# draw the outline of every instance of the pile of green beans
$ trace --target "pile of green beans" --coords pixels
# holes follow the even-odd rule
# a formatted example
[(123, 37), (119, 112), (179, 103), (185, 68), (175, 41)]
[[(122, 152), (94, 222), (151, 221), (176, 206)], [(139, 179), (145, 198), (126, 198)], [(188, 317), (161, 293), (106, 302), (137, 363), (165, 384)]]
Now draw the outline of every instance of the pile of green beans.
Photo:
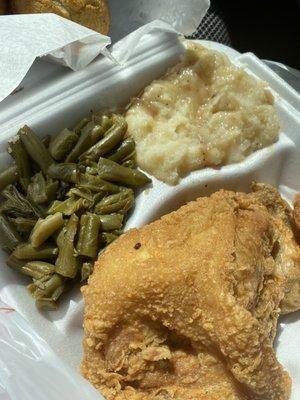
[(59, 297), (73, 284), (85, 281), (93, 271), (94, 262), (104, 248), (121, 235), (127, 214), (134, 204), (134, 188), (152, 182), (144, 173), (136, 169), (135, 156), (135, 144), (132, 138), (126, 138), (127, 125), (125, 120), (121, 115), (95, 113), (83, 119), (71, 130), (66, 128), (50, 139), (41, 140), (27, 125), (20, 129), (16, 137), (8, 143), (8, 152), (15, 163), (0, 174), (0, 238), (3, 248), (9, 255), (6, 263), (11, 268), (29, 277), (32, 281), (28, 287), (28, 291), (35, 300), (38, 307), (44, 309), (57, 309)]

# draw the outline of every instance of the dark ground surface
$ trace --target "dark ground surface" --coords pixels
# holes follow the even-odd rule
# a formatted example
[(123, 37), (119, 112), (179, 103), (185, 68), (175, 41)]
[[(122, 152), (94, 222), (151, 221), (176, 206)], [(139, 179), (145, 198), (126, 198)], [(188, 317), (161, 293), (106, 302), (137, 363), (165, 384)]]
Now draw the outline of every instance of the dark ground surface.
[(284, 0), (280, 1), (272, 0), (215, 0), (216, 5), (220, 8), (224, 15), (226, 24), (228, 28), (233, 47), (242, 52), (251, 51), (255, 53), (259, 58), (282, 62), (295, 68), (300, 69), (300, 0)]

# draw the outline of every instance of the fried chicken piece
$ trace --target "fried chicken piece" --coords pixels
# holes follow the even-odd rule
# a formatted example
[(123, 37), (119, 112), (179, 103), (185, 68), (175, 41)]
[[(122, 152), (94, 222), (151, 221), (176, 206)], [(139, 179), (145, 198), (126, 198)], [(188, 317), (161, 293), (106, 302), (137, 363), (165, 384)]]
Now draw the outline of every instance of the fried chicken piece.
[(287, 206), (278, 199), (277, 206), (266, 203), (266, 195), (275, 196), (271, 188), (255, 186), (252, 194), (236, 193), (222, 190), (207, 198), (201, 198), (142, 228), (130, 230), (107, 248), (102, 254), (88, 283), (82, 290), (85, 302), (84, 329), (84, 356), (81, 368), (82, 373), (108, 400), (171, 400), (284, 400), (290, 397), (290, 378), (276, 359), (272, 345), (281, 303), (285, 304), (284, 296), (292, 293), (287, 288), (292, 288), (290, 268), (300, 271), (299, 250), (294, 241), (291, 230), (284, 215)]
[(283, 200), (277, 190), (270, 185), (256, 183), (252, 185), (253, 192), (252, 197), (266, 206), (269, 212), (273, 216), (273, 220), (276, 227), (277, 237), (277, 243), (275, 243), (274, 254), (276, 265), (277, 273), (281, 275), (284, 279), (285, 285), (285, 294), (281, 304), (281, 313), (284, 314), (300, 309), (300, 257), (299, 246), (296, 242), (293, 227), (297, 226), (297, 202), (294, 204), (294, 213), (286, 201)]
[(293, 215), (295, 226), (298, 232), (300, 231), (300, 194), (297, 194), (295, 198), (294, 205)]

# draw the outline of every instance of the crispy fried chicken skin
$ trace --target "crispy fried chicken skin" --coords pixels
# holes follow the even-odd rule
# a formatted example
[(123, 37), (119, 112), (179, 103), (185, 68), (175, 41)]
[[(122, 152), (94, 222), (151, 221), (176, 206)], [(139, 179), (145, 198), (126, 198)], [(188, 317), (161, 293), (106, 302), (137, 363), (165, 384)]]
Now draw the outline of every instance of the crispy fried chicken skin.
[(85, 302), (84, 329), (84, 356), (81, 368), (82, 373), (108, 400), (284, 400), (289, 398), (291, 382), (289, 377), (277, 360), (272, 345), (279, 313), (292, 311), (299, 308), (300, 250), (294, 239), (290, 224), (291, 210), (271, 186), (255, 184), (250, 194), (220, 190), (209, 197), (200, 198), (140, 229), (130, 230), (107, 248), (101, 256), (87, 285), (82, 289)]

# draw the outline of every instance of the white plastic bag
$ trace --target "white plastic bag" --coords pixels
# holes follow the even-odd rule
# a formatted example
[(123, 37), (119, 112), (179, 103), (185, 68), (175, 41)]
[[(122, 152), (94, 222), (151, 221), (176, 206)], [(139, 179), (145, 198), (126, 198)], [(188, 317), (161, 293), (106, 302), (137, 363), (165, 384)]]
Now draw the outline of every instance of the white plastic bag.
[(75, 371), (62, 362), (47, 344), (14, 309), (0, 301), (0, 400), (82, 400), (86, 399), (91, 400), (100, 400), (104, 398), (84, 379)]
[(34, 62), (36, 58), (48, 55), (51, 60), (69, 67), (75, 70), (80, 70), (86, 66), (98, 55), (104, 52), (106, 48), (111, 42), (110, 38), (100, 34), (78, 24), (54, 14), (35, 14), (25, 15), (10, 15), (0, 16), (0, 46), (1, 50), (0, 57), (0, 101), (10, 94), (20, 83)]

